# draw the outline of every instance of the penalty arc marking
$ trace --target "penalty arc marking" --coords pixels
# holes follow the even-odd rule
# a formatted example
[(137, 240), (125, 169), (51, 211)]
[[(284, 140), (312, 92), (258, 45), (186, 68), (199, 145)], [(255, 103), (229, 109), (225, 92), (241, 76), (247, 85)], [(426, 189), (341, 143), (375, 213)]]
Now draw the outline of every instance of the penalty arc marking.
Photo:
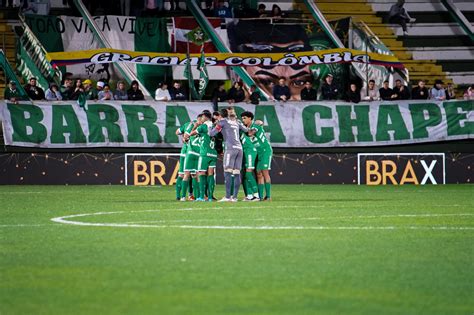
[[(149, 224), (157, 221), (153, 221), (141, 223), (115, 223), (89, 222), (77, 221), (81, 218), (95, 216), (101, 216), (127, 213), (150, 212), (159, 212), (162, 210), (139, 210), (137, 211), (123, 211), (101, 212), (87, 213), (70, 215), (52, 218), (51, 221), (57, 223), (80, 226), (101, 227), (132, 228), (167, 228), (190, 229), (205, 229), (228, 230), (474, 230), (473, 226), (415, 226), (411, 225), (399, 226), (326, 226), (322, 225), (310, 226), (284, 226), (262, 225), (258, 226), (240, 225), (229, 226), (223, 225), (215, 225), (169, 224), (172, 222), (176, 222), (176, 220), (162, 220), (157, 222), (162, 224)], [(404, 214), (384, 215), (376, 216), (372, 215), (362, 216), (355, 216), (351, 218), (377, 218), (400, 217), (415, 217), (468, 216), (473, 216), (474, 214), (465, 213), (463, 214)], [(303, 218), (309, 220), (322, 219), (320, 218)], [(226, 207), (226, 209), (237, 208), (239, 207)], [(262, 221), (262, 219), (256, 219), (253, 221)], [(289, 219), (281, 218), (281, 220), (291, 220)], [(209, 210), (207, 209), (194, 209), (197, 210)], [(188, 207), (185, 211), (189, 211)], [(199, 218), (196, 222), (200, 221)]]

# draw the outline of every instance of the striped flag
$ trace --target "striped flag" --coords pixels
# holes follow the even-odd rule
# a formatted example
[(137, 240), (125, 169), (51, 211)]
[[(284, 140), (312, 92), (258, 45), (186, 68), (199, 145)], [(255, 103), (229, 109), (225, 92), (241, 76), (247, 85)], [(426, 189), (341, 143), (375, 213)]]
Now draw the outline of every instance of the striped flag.
[[(194, 17), (173, 17), (173, 30), (171, 39), (172, 43), (172, 51), (179, 53), (186, 53), (188, 42), (189, 44), (189, 53), (199, 53), (202, 47), (206, 53), (218, 52), (215, 46), (200, 27)], [(209, 21), (216, 31), (220, 31), (221, 19), (219, 18), (208, 18)]]

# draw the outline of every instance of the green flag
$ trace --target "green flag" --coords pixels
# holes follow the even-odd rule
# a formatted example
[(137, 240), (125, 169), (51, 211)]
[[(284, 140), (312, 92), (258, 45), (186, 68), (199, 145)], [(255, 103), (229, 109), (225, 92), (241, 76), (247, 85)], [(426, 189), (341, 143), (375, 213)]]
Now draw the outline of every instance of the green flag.
[(187, 56), (187, 60), (184, 72), (184, 76), (188, 81), (189, 88), (190, 94), (193, 97), (191, 98), (196, 100), (199, 99), (199, 95), (194, 84), (194, 81), (191, 67), (190, 62), (190, 57), (188, 52), (186, 55)]
[(85, 95), (84, 93), (80, 93), (80, 94), (77, 100), (77, 104), (82, 108), (84, 108), (84, 110), (87, 110), (88, 109), (86, 96)]
[(199, 87), (199, 91), (198, 89), (199, 96), (199, 100), (201, 100), (204, 95), (207, 86), (209, 81), (209, 78), (206, 66), (205, 59), (204, 50), (204, 46), (202, 46), (201, 50), (201, 54), (200, 61), (198, 66), (199, 72), (200, 70)]
[(185, 36), (186, 38), (194, 44), (197, 45), (204, 45), (205, 42), (209, 39), (205, 32), (204, 33), (200, 27), (198, 27), (188, 32)]

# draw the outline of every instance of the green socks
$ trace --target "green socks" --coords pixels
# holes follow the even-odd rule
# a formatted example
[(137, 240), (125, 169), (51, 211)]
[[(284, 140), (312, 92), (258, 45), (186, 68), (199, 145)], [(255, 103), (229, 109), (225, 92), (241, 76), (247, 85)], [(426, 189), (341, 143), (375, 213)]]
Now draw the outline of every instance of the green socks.
[(214, 175), (209, 175), (208, 177), (207, 175), (208, 187), (208, 196), (209, 200), (211, 200), (213, 196), (214, 192), (215, 184), (215, 180)]
[(264, 184), (258, 184), (258, 191), (259, 197), (262, 201), (263, 197), (264, 199), (263, 194), (264, 188)]
[(176, 180), (176, 199), (180, 199), (181, 198), (181, 194), (182, 184), (183, 178), (178, 176)]
[(206, 192), (207, 176), (205, 175), (199, 175), (199, 179), (200, 195), (199, 197), (202, 198), (204, 198)]
[(271, 197), (271, 183), (265, 183), (265, 188), (266, 196), (269, 200)]
[(195, 199), (200, 198), (200, 190), (199, 185), (197, 180), (198, 179), (194, 177), (193, 179), (192, 177), (192, 186)]
[(245, 175), (245, 180), (247, 183), (247, 185), (248, 195), (252, 195), (258, 191), (257, 184), (256, 180), (252, 172), (246, 172)]
[(186, 197), (189, 186), (189, 180), (184, 180), (183, 178), (182, 182), (181, 197)]
[(247, 196), (248, 194), (248, 187), (247, 187), (248, 185), (246, 177), (246, 174), (244, 174), (242, 180), (242, 186), (244, 191), (244, 195)]

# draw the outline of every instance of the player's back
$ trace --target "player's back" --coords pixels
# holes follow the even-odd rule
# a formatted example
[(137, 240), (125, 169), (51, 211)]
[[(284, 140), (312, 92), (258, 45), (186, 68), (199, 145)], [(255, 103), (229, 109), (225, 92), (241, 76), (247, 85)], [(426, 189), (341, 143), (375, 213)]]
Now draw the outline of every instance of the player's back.
[(244, 151), (249, 150), (255, 150), (254, 144), (252, 141), (251, 137), (246, 133), (242, 131), (240, 131), (240, 140)]
[(210, 131), (212, 127), (212, 122), (208, 121), (198, 127), (197, 129), (198, 133), (200, 136), (201, 144), (200, 142), (201, 146), (200, 152), (201, 156), (207, 156), (208, 154), (217, 155), (215, 148), (214, 138), (209, 135)]
[[(179, 131), (181, 135), (185, 133), (189, 127), (189, 124), (190, 126), (191, 122), (186, 122), (186, 123), (180, 126)], [(186, 154), (188, 147), (188, 141), (186, 141), (183, 139), (181, 151), (181, 154)]]
[(219, 122), (222, 128), (221, 132), (224, 138), (225, 146), (226, 148), (230, 148), (241, 149), (242, 147), (240, 141), (239, 133), (240, 127), (240, 123), (236, 120), (224, 119)]
[(256, 130), (256, 133), (252, 139), (255, 147), (258, 150), (269, 148), (271, 148), (271, 145), (265, 134), (263, 127), (254, 123), (250, 128)]
[[(199, 135), (194, 135), (189, 138), (188, 145), (188, 153), (197, 154), (195, 153), (199, 154), (200, 150), (200, 142)], [(186, 133), (190, 134), (192, 130), (194, 127), (195, 122), (196, 124), (196, 120), (193, 120), (188, 126), (186, 130)]]

